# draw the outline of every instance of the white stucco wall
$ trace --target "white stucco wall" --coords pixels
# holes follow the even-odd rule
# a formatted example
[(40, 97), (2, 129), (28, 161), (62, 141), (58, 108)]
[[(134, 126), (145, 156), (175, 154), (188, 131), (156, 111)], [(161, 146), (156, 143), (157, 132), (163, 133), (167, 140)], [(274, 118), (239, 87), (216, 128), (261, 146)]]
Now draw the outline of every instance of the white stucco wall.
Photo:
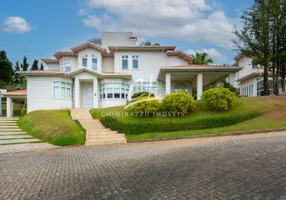
[(131, 32), (103, 32), (102, 35), (102, 46), (106, 48), (106, 47), (111, 46), (134, 46), (136, 45), (136, 41), (134, 40), (129, 40), (129, 37), (133, 37), (133, 33)]
[(246, 75), (247, 75), (253, 71), (252, 66), (252, 59), (250, 58), (244, 57), (238, 62), (239, 66), (239, 67), (243, 67), (243, 69), (239, 71), (239, 77), (237, 78), (240, 78)]
[(73, 104), (72, 100), (60, 99), (55, 99), (53, 96), (53, 81), (63, 81), (68, 83), (72, 83), (72, 80), (68, 78), (60, 77), (48, 77), (38, 76), (34, 76), (32, 77), (28, 77), (27, 80), (27, 106), (28, 112), (30, 112), (36, 110), (42, 110), (59, 109), (72, 108), (72, 104)]
[[(137, 52), (133, 51), (131, 52), (125, 51), (121, 51), (123, 52), (115, 52), (114, 59), (115, 72), (127, 72), (131, 74), (132, 74), (133, 80), (134, 81), (141, 79), (144, 81), (152, 82), (156, 81), (158, 73), (159, 73), (161, 67), (170, 66), (169, 58), (165, 52), (150, 51), (146, 52), (139, 51)], [(129, 69), (122, 69), (122, 55), (129, 55)], [(138, 55), (139, 57), (139, 69), (132, 69), (132, 55)], [(176, 65), (176, 60), (178, 63), (177, 65), (181, 65), (182, 61), (177, 59), (171, 59), (172, 61), (172, 65)]]
[(102, 72), (114, 72), (114, 57), (103, 57), (102, 68)]
[(241, 82), (240, 83), (240, 91), (241, 95), (242, 93), (243, 88), (245, 88), (249, 86), (253, 85), (253, 94), (249, 96), (257, 96), (257, 78), (251, 78), (246, 80), (245, 80)]
[(187, 65), (188, 63), (188, 62), (177, 56), (169, 56), (168, 58), (168, 62), (169, 66), (174, 66), (183, 65)]
[(48, 65), (47, 63), (48, 70), (60, 70), (60, 65), (58, 64), (53, 64), (49, 63)]

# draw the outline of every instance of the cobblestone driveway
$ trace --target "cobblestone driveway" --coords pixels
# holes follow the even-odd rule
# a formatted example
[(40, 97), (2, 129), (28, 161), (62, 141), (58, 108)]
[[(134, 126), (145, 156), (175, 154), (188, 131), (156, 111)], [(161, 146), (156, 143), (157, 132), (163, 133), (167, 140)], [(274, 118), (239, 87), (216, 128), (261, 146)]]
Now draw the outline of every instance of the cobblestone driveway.
[(208, 199), (212, 200), (219, 199), (255, 199), (259, 200), (270, 199), (286, 200), (286, 132), (272, 133), (243, 136), (221, 137), (212, 138), (130, 144), (117, 146), (64, 148), (32, 153), (23, 153), (0, 156), (0, 199), (46, 199), (50, 200), (59, 199), (135, 199)]

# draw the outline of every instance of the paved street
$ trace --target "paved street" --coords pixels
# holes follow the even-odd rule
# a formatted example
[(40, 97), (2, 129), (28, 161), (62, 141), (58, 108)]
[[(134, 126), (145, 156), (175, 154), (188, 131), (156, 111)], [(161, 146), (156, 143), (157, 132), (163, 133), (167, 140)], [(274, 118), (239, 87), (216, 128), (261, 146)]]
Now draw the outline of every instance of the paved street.
[(253, 199), (262, 200), (275, 199), (286, 200), (286, 132), (273, 133), (242, 136), (220, 137), (200, 139), (192, 139), (172, 141), (155, 142), (95, 147), (73, 147), (47, 150), (39, 152), (8, 154), (0, 155), (0, 199), (46, 199), (50, 200), (59, 199), (139, 199), (207, 199), (211, 200), (222, 199)]

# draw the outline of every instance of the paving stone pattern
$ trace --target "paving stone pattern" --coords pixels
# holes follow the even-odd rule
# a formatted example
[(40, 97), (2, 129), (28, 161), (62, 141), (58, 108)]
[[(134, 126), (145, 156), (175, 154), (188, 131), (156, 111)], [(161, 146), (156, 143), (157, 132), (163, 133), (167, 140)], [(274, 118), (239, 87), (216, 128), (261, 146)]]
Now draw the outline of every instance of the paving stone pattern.
[(144, 199), (199, 199), (208, 200), (225, 199), (282, 200), (286, 199), (286, 132), (222, 137), (169, 141), (90, 147), (72, 147), (56, 149), (40, 152), (12, 154), (0, 156), (0, 172), (1, 176), (0, 187), (0, 199), (35, 199), (39, 200), (46, 199), (52, 200), (61, 199), (125, 199), (139, 200)]

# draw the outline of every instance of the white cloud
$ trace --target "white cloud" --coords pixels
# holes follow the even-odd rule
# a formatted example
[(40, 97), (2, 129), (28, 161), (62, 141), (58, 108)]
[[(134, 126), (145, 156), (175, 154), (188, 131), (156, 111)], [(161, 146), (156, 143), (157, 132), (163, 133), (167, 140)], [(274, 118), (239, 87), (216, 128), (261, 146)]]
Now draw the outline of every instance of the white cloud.
[(203, 53), (203, 52), (208, 54), (210, 58), (212, 58), (213, 59), (215, 63), (220, 64), (226, 64), (223, 62), (227, 61), (227, 57), (221, 54), (220, 52), (213, 48), (208, 49), (204, 48), (200, 50), (195, 50), (189, 49), (185, 52), (190, 55), (194, 55), (197, 53), (195, 52)]
[(88, 27), (93, 28), (91, 27), (98, 29), (102, 28), (101, 27), (101, 23), (102, 21), (99, 17), (92, 15), (90, 15), (88, 16), (82, 20), (84, 24)]
[(6, 32), (12, 33), (21, 34), (28, 32), (32, 29), (32, 27), (24, 18), (17, 16), (10, 16), (12, 17), (7, 17), (4, 22), (4, 26), (3, 30)]
[[(80, 14), (85, 14), (82, 20), (86, 26), (96, 28), (100, 31), (132, 31), (138, 36), (155, 37), (170, 37), (172, 38), (207, 44), (213, 44), (226, 49), (231, 49), (232, 45), (231, 41), (232, 33), (235, 29), (234, 20), (227, 17), (223, 11), (213, 7), (206, 2), (206, 0), (161, 0), (160, 1), (148, 0), (88, 0), (88, 7), (83, 10), (79, 10)], [(102, 17), (95, 14), (98, 8), (103, 8), (106, 12)]]

